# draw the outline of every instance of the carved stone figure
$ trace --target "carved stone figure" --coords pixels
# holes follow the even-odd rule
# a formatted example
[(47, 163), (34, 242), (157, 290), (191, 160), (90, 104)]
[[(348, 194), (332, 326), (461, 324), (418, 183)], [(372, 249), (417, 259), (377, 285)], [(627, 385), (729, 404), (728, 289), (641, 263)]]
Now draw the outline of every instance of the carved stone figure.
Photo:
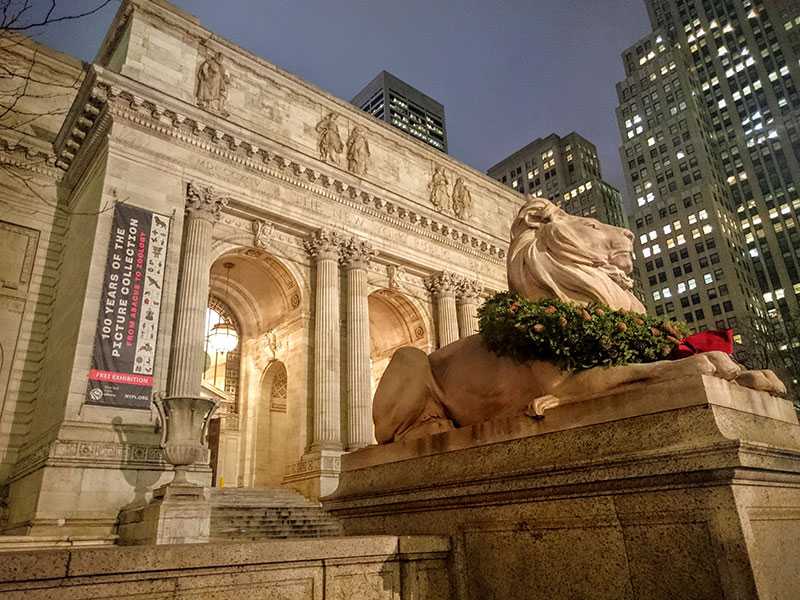
[(468, 190), (462, 177), (458, 177), (454, 185), (452, 195), (452, 207), (454, 212), (459, 219), (466, 220), (471, 216), (472, 204), (471, 192)]
[[(416, 348), (402, 348), (395, 353), (380, 382), (372, 404), (377, 442), (386, 443), (406, 437), (416, 437), (478, 423), (494, 417), (524, 413), (541, 417), (546, 409), (563, 404), (585, 401), (627, 384), (669, 381), (685, 376), (704, 375), (719, 377), (747, 387), (777, 395), (785, 395), (785, 388), (772, 371), (744, 371), (727, 353), (707, 352), (677, 360), (590, 369), (578, 372), (564, 371), (547, 361), (516, 362), (509, 357), (500, 357), (487, 349), (480, 335), (476, 334), (450, 344), (429, 355)], [(533, 198), (523, 206), (512, 225), (507, 263), (510, 289), (532, 300), (554, 298), (581, 303), (604, 302), (612, 308), (644, 312), (644, 307), (632, 293), (631, 270), (632, 235), (629, 231), (601, 223), (593, 219), (569, 215), (545, 199)]]
[(229, 76), (222, 63), (223, 56), (221, 52), (217, 52), (206, 59), (201, 65), (197, 73), (196, 96), (198, 106), (223, 115), (228, 114), (225, 108), (225, 102), (227, 98), (227, 91)]
[(318, 122), (315, 129), (318, 134), (318, 149), (322, 160), (338, 164), (338, 156), (343, 150), (343, 143), (339, 131), (337, 121), (338, 115), (332, 112), (329, 113)]
[(368, 168), (368, 162), (371, 154), (368, 141), (361, 128), (357, 126), (352, 129), (347, 141), (347, 167), (350, 172), (362, 176), (366, 175)]
[(430, 194), (430, 200), (437, 211), (442, 212), (449, 211), (451, 207), (451, 202), (448, 190), (449, 181), (443, 167), (435, 167), (429, 186)]

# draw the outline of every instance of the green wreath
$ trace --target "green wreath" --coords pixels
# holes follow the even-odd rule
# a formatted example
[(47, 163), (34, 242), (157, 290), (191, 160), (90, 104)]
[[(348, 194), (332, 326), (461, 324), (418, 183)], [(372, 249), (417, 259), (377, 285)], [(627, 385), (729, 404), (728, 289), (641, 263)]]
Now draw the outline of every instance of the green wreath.
[(651, 317), (642, 314), (620, 310), (614, 310), (603, 304), (580, 305), (551, 299), (529, 301), (512, 292), (501, 292), (489, 299), (478, 310), (480, 331), (489, 349), (501, 356), (509, 356), (518, 361), (543, 360), (552, 362), (565, 370), (582, 370), (595, 367), (650, 362), (667, 358), (687, 333), (686, 324)]

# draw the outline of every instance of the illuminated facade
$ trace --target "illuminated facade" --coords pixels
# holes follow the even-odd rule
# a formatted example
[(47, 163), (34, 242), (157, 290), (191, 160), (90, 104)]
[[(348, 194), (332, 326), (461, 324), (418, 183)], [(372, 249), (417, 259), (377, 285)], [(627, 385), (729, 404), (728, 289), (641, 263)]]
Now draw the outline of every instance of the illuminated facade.
[(351, 103), (374, 116), (404, 131), (413, 137), (443, 152), (447, 152), (447, 141), (444, 106), (440, 103), (384, 70), (383, 71), (354, 97)]
[(613, 225), (626, 226), (622, 208), (621, 195), (617, 189), (603, 181), (595, 145), (574, 132), (562, 138), (555, 134), (535, 140), (488, 169), (489, 176), (525, 195), (547, 198), (559, 204), (563, 209), (572, 214), (592, 217)]

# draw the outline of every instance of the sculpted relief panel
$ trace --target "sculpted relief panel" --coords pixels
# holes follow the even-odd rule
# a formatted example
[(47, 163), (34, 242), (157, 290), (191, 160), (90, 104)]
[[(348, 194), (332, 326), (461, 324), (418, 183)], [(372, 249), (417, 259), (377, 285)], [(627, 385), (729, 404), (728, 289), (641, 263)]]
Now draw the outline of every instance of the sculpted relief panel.
[(440, 166), (435, 166), (428, 188), (430, 193), (429, 197), (430, 202), (437, 211), (444, 213), (452, 213), (461, 220), (469, 220), (472, 210), (472, 197), (463, 177), (456, 177), (451, 194), (449, 190), (450, 181), (444, 168)]
[(227, 99), (230, 77), (223, 64), (223, 57), (221, 51), (209, 55), (201, 64), (198, 70), (195, 94), (198, 106), (215, 113), (225, 116), (229, 114), (224, 107)]

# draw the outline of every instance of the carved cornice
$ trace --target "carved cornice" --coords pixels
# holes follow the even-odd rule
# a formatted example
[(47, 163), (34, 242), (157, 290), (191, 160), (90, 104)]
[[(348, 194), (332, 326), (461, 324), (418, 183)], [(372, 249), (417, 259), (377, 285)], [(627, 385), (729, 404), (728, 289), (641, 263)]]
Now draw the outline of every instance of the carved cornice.
[(325, 260), (339, 260), (342, 241), (340, 234), (336, 231), (322, 228), (312, 233), (304, 242), (304, 247), (309, 254), (318, 261)]
[(463, 282), (463, 278), (451, 272), (443, 271), (431, 276), (425, 280), (425, 288), (433, 295), (440, 298), (447, 297), (454, 297), (459, 289)]
[(224, 131), (222, 127), (238, 128), (216, 119), (213, 125), (206, 124), (197, 117), (191, 117), (139, 97), (117, 86), (100, 81), (99, 86), (107, 91), (110, 115), (122, 118), (139, 126), (156, 132), (213, 155), (219, 159), (312, 192), (320, 196), (363, 211), (395, 226), (454, 248), (462, 252), (501, 265), (506, 254), (505, 245), (480, 236), (447, 222), (424, 214), (414, 208), (407, 208), (398, 202), (370, 192), (362, 187), (363, 181), (349, 182), (319, 170), (316, 165), (304, 164), (304, 157), (290, 158), (284, 148), (276, 144), (274, 148), (266, 148), (252, 140), (244, 139), (242, 133)]
[(364, 270), (368, 269), (369, 264), (373, 257), (377, 256), (378, 252), (374, 250), (370, 242), (356, 237), (351, 237), (343, 242), (341, 246), (341, 262), (345, 269), (360, 269)]
[(219, 197), (212, 187), (201, 187), (189, 182), (186, 187), (185, 211), (188, 217), (203, 219), (215, 224), (219, 221), (222, 211), (227, 205), (229, 199)]
[(42, 151), (33, 144), (29, 146), (24, 143), (0, 139), (0, 164), (22, 171), (39, 174), (58, 181), (63, 175), (63, 171), (54, 167), (56, 159), (54, 154)]
[(108, 97), (106, 90), (96, 84), (96, 74), (92, 73), (84, 82), (82, 87), (56, 139), (55, 145), (56, 159), (55, 165), (65, 171), (69, 171), (82, 148), (95, 145), (99, 132), (104, 134), (110, 124), (107, 114), (106, 108)]

